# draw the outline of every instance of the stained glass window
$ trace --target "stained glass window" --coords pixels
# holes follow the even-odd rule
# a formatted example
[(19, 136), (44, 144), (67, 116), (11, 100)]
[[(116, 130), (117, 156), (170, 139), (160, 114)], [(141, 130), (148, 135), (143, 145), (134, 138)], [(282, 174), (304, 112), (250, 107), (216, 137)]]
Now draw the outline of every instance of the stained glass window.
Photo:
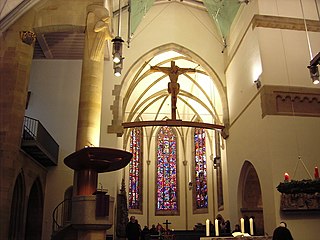
[(166, 127), (161, 127), (157, 136), (157, 168), (156, 172), (157, 180), (156, 186), (157, 190), (157, 205), (156, 210), (158, 211), (167, 212), (178, 211), (177, 186), (177, 143), (176, 136), (171, 127), (164, 126)]
[(196, 209), (203, 209), (208, 207), (208, 203), (207, 180), (207, 172), (206, 149), (206, 136), (205, 129), (201, 128), (195, 128), (194, 133), (194, 143), (195, 159), (194, 157), (195, 165), (195, 199), (195, 203)]
[(129, 164), (129, 209), (138, 209), (142, 210), (141, 204), (142, 200), (142, 188), (141, 184), (142, 174), (142, 129), (140, 128), (133, 128), (130, 133), (130, 150), (133, 155), (133, 156)]

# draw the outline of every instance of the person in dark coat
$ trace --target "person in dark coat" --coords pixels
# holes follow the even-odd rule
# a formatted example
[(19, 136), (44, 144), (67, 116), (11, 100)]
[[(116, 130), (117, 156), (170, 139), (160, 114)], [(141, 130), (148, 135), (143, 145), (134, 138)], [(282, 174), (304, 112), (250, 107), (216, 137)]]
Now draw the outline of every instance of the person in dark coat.
[(141, 228), (135, 218), (135, 216), (131, 216), (129, 221), (126, 227), (126, 233), (128, 240), (139, 240), (140, 236)]
[(150, 238), (150, 231), (148, 227), (149, 226), (144, 226), (144, 227), (141, 233), (141, 240), (149, 240)]
[(273, 237), (272, 240), (293, 240), (293, 238), (290, 231), (287, 227), (286, 223), (285, 222), (281, 222), (279, 226), (275, 229), (273, 233)]
[(159, 234), (156, 228), (155, 224), (154, 223), (150, 229), (150, 235), (158, 235)]

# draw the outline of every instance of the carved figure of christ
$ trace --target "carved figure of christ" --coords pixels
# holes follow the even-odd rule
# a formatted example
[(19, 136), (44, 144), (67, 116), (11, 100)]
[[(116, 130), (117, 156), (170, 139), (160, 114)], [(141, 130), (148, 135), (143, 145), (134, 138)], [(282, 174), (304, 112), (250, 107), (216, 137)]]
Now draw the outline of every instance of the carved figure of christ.
[(176, 108), (177, 96), (178, 94), (180, 89), (180, 85), (178, 82), (178, 76), (185, 73), (190, 72), (196, 72), (196, 70), (191, 68), (180, 68), (176, 66), (174, 61), (171, 61), (171, 67), (167, 67), (151, 66), (150, 69), (153, 72), (162, 72), (169, 76), (170, 81), (168, 84), (168, 91), (170, 95), (171, 93), (171, 116), (172, 120), (176, 120), (176, 114), (177, 106)]

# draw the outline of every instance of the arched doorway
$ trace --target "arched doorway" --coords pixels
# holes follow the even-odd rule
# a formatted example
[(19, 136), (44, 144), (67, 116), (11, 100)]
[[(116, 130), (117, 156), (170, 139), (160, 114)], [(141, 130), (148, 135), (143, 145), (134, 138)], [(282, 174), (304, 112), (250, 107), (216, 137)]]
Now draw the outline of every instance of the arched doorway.
[(43, 195), (41, 185), (39, 179), (37, 179), (32, 186), (29, 196), (27, 210), (26, 228), (25, 233), (25, 240), (41, 240), (42, 230), (43, 208)]
[(245, 162), (242, 168), (240, 177), (239, 186), (241, 201), (240, 205), (241, 215), (245, 220), (245, 228), (247, 233), (249, 233), (249, 218), (254, 218), (254, 235), (264, 235), (263, 207), (261, 191), (260, 182), (256, 171), (253, 165), (249, 161), (245, 161)]
[(12, 200), (11, 207), (10, 223), (9, 230), (9, 239), (11, 240), (18, 239), (22, 239), (23, 237), (23, 216), (25, 189), (25, 187), (23, 173), (20, 173), (17, 178), (15, 183)]

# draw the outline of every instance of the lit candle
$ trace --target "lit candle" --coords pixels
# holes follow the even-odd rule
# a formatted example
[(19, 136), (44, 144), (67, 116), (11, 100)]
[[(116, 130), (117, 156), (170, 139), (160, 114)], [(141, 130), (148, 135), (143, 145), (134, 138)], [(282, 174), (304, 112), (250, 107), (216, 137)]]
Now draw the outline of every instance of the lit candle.
[(206, 221), (206, 236), (210, 236), (210, 221), (208, 218)]
[(249, 219), (250, 227), (250, 235), (253, 236), (254, 235), (253, 222), (253, 218), (251, 218)]
[(315, 167), (314, 174), (315, 179), (319, 179), (319, 174), (318, 167)]
[(286, 172), (284, 175), (284, 181), (287, 182), (289, 181), (289, 174)]
[(244, 218), (241, 218), (240, 221), (241, 233), (244, 233), (245, 232), (244, 227)]
[(218, 219), (215, 219), (215, 235), (218, 236), (219, 236), (219, 224)]

